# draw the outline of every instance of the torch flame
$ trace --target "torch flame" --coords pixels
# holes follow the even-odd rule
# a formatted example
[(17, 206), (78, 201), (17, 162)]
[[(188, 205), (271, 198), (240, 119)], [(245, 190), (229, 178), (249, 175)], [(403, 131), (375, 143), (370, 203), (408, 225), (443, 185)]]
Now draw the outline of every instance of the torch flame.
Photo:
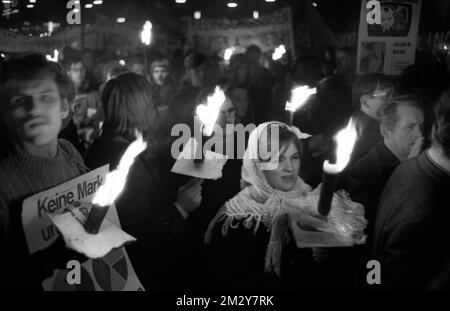
[(305, 104), (308, 99), (311, 95), (316, 94), (317, 90), (316, 88), (309, 88), (309, 86), (300, 86), (293, 89), (290, 102), (287, 102), (286, 105), (285, 110), (289, 111), (294, 112), (299, 108)]
[(141, 42), (146, 45), (150, 45), (152, 36), (152, 24), (150, 21), (146, 21), (144, 25), (143, 29), (141, 33)]
[(113, 171), (107, 174), (105, 180), (104, 184), (99, 188), (94, 198), (93, 199), (92, 203), (101, 206), (107, 206), (113, 204), (116, 199), (120, 194), (124, 188), (129, 170), (135, 159), (140, 153), (146, 149), (147, 143), (144, 141), (141, 133), (136, 133), (137, 138), (127, 149), (121, 159), (117, 168)]
[(54, 51), (54, 56), (50, 55), (46, 55), (46, 59), (53, 62), (58, 62), (59, 60), (59, 52), (56, 48)]
[(216, 86), (214, 94), (212, 96), (208, 96), (206, 105), (201, 103), (197, 108), (196, 113), (199, 118), (204, 126), (203, 131), (204, 135), (211, 136), (220, 111), (220, 108), (226, 99), (225, 95), (222, 89), (218, 86)]
[(357, 132), (355, 124), (351, 118), (346, 128), (340, 131), (335, 137), (337, 143), (336, 156), (336, 164), (330, 164), (328, 160), (324, 162), (323, 168), (326, 173), (333, 174), (337, 174), (343, 171), (348, 164), (357, 138)]
[(229, 62), (232, 56), (236, 49), (235, 47), (230, 47), (232, 48), (227, 48), (224, 53), (224, 60), (227, 62)]
[(286, 53), (286, 49), (284, 45), (281, 45), (277, 47), (272, 55), (272, 59), (275, 61), (276, 61), (282, 58), (285, 53)]

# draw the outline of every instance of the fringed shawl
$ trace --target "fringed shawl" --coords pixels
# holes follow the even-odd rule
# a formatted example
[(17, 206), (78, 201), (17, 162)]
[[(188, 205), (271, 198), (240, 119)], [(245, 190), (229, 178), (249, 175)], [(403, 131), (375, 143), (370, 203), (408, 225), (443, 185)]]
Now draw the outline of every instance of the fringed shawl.
[(286, 192), (276, 190), (268, 184), (261, 168), (263, 163), (259, 161), (258, 153), (258, 149), (263, 144), (267, 144), (267, 139), (268, 135), (261, 135), (268, 127), (273, 125), (285, 127), (296, 134), (299, 139), (310, 137), (309, 135), (301, 133), (298, 129), (279, 122), (268, 122), (260, 125), (251, 133), (247, 149), (244, 156), (241, 180), (241, 186), (242, 190), (222, 207), (211, 222), (205, 235), (205, 243), (210, 243), (212, 232), (217, 223), (223, 222), (222, 228), (222, 235), (226, 236), (229, 228), (235, 228), (242, 222), (245, 228), (252, 229), (255, 235), (262, 223), (270, 233), (270, 239), (266, 254), (266, 271), (271, 271), (272, 267), (278, 275), (279, 274), (282, 243), (282, 239), (287, 227), (283, 223), (283, 215), (286, 215), (288, 206), (296, 205), (294, 201), (298, 202), (309, 193), (312, 189), (299, 177), (293, 190)]

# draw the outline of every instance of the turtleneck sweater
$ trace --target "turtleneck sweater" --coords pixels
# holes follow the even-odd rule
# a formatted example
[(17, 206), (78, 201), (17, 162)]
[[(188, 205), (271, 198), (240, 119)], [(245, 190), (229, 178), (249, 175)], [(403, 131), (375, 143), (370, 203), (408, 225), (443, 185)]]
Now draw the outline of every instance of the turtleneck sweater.
[[(29, 255), (21, 218), (22, 210), (22, 204), (25, 199), (35, 194), (46, 190), (70, 180), (88, 171), (87, 170), (79, 153), (68, 141), (61, 139), (58, 142), (57, 154), (54, 158), (36, 156), (26, 152), (17, 146), (12, 154), (8, 157), (0, 162), (0, 246), (3, 250), (7, 249), (6, 255), (8, 262), (15, 262), (28, 265), (29, 261), (26, 259)], [(1, 270), (6, 269), (3, 266)]]

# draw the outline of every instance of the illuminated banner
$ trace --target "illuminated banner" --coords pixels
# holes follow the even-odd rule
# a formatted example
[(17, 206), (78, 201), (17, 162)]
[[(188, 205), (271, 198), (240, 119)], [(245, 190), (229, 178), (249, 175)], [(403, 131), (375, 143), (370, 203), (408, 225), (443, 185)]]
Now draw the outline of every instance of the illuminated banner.
[(421, 7), (421, 0), (380, 0), (381, 7), (380, 14), (381, 15), (380, 24), (368, 24), (367, 19), (368, 10), (365, 5), (369, 0), (362, 0), (358, 42), (357, 67), (358, 73), (375, 72), (384, 73), (390, 75), (398, 75), (407, 67), (415, 62), (415, 56)]
[(253, 44), (258, 45), (265, 52), (272, 52), (277, 47), (282, 44), (289, 48), (294, 56), (294, 49), (291, 8), (285, 8), (263, 16), (258, 19), (231, 20), (227, 19), (206, 19), (196, 20), (192, 18), (185, 19), (187, 26), (187, 36), (192, 46), (197, 50), (208, 52), (223, 52), (226, 48), (234, 47), (244, 49)]

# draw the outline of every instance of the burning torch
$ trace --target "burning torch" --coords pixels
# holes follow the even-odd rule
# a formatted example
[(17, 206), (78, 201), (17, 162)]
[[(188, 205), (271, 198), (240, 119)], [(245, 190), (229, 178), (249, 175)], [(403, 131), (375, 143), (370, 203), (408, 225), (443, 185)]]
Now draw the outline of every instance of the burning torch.
[(280, 60), (286, 53), (287, 52), (285, 46), (283, 45), (279, 45), (275, 50), (272, 55), (272, 60), (275, 61)]
[[(219, 86), (216, 86), (214, 93), (210, 96), (207, 97), (206, 104), (201, 104), (197, 106), (196, 113), (202, 124), (201, 128), (202, 134), (206, 137), (206, 141), (211, 137), (222, 105), (226, 99), (224, 92)], [(199, 144), (198, 144), (194, 161), (197, 165), (204, 161), (203, 145), (203, 138)]]
[(144, 141), (141, 133), (137, 133), (137, 139), (128, 147), (120, 161), (117, 169), (107, 174), (103, 185), (98, 190), (92, 201), (93, 205), (84, 226), (86, 232), (93, 234), (97, 234), (102, 223), (107, 213), (109, 208), (120, 194), (124, 188), (126, 183), (126, 180), (129, 170), (135, 159), (140, 153), (146, 149), (147, 143)]
[(348, 125), (335, 136), (336, 148), (336, 159), (335, 163), (330, 163), (327, 159), (323, 165), (323, 171), (322, 184), (320, 192), (320, 196), (318, 206), (318, 211), (321, 216), (325, 218), (328, 216), (331, 206), (334, 191), (338, 174), (344, 170), (348, 164), (357, 138), (357, 133), (354, 121), (351, 118)]
[(141, 41), (143, 45), (144, 57), (146, 72), (148, 76), (148, 68), (149, 68), (147, 52), (147, 47), (151, 44), (152, 36), (152, 24), (150, 21), (146, 21), (143, 27), (143, 29), (141, 33)]
[(305, 104), (311, 95), (316, 94), (317, 90), (316, 88), (311, 88), (308, 86), (300, 86), (293, 89), (291, 95), (291, 99), (290, 101), (286, 103), (285, 109), (289, 114), (288, 125), (291, 126), (293, 125), (294, 117), (294, 113)]
[(59, 52), (56, 48), (54, 51), (54, 56), (46, 54), (46, 59), (50, 61), (55, 62), (57, 63), (59, 60)]

